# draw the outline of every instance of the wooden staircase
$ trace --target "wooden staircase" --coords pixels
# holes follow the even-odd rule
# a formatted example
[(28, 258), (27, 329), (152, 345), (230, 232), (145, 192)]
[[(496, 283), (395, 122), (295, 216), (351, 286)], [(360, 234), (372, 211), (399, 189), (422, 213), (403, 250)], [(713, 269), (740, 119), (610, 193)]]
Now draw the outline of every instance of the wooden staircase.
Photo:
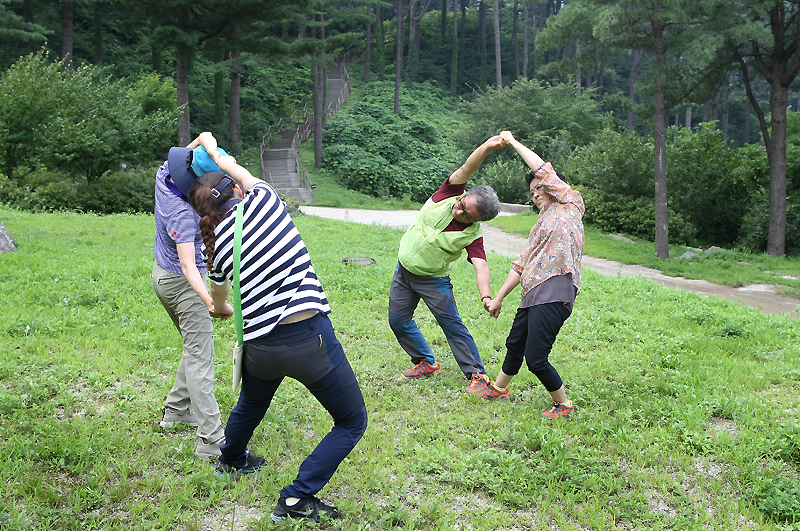
[[(289, 117), (283, 118), (276, 124), (270, 126), (262, 138), (261, 149), (261, 167), (262, 177), (268, 182), (283, 196), (293, 201), (304, 203), (314, 202), (314, 185), (309, 181), (307, 171), (299, 169), (297, 150), (300, 143), (308, 139), (313, 130), (313, 106), (311, 102), (305, 104), (303, 111), (297, 111)], [(325, 104), (325, 122), (338, 111), (350, 95), (350, 80), (344, 58), (333, 63), (327, 74), (327, 96)]]

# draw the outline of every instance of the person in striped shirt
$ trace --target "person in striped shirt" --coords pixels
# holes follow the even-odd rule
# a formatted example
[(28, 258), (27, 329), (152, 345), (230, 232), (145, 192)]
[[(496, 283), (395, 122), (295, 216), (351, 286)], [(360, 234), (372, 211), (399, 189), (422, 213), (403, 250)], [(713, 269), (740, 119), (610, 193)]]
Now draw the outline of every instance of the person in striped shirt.
[(225, 309), (233, 272), (234, 227), (236, 209), (243, 209), (243, 224), (240, 260), (240, 282), (244, 343), (241, 393), (226, 425), (226, 440), (217, 463), (218, 472), (231, 475), (254, 472), (266, 465), (266, 460), (249, 452), (247, 446), (283, 379), (288, 376), (301, 382), (331, 415), (335, 425), (302, 464), (294, 481), (282, 489), (272, 516), (275, 521), (294, 517), (319, 521), (321, 516), (337, 519), (339, 510), (320, 501), (316, 495), (328, 482), (344, 458), (353, 450), (367, 428), (367, 411), (359, 385), (328, 317), (331, 310), (327, 298), (313, 267), (308, 251), (284, 204), (271, 186), (252, 175), (231, 156), (218, 156), (215, 161), (224, 173), (208, 173), (198, 178), (190, 191), (189, 201), (201, 217), (200, 224), (209, 273), (209, 290), (216, 308)]

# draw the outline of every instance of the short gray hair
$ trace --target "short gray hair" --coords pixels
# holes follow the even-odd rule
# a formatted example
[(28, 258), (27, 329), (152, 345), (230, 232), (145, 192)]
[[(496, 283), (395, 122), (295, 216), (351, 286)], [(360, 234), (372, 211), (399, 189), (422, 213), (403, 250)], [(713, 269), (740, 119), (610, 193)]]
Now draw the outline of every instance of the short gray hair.
[(482, 214), (475, 221), (487, 221), (493, 219), (499, 214), (500, 208), (500, 202), (494, 190), (489, 185), (479, 185), (469, 190), (464, 197), (474, 196), (476, 200), (476, 207)]

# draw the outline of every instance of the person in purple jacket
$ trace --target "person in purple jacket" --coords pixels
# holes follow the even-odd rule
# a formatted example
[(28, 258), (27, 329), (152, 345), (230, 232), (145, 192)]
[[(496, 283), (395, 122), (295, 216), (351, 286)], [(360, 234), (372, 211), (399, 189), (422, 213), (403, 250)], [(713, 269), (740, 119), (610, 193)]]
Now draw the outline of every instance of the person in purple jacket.
[(207, 271), (201, 255), (202, 238), (198, 225), (199, 217), (186, 199), (196, 177), (210, 171), (220, 171), (209, 153), (218, 150), (216, 140), (210, 132), (204, 132), (184, 148), (174, 147), (170, 150), (168, 159), (157, 171), (155, 190), (155, 222), (156, 228), (152, 277), (155, 292), (183, 339), (183, 349), (174, 384), (166, 398), (160, 428), (170, 428), (177, 423), (185, 423), (197, 427), (198, 440), (195, 455), (204, 459), (220, 456), (220, 446), (226, 442), (220, 418), (220, 411), (214, 392), (214, 351), (212, 317), (227, 318), (234, 314), (230, 303), (220, 312), (215, 312), (213, 301), (206, 288), (205, 277)]

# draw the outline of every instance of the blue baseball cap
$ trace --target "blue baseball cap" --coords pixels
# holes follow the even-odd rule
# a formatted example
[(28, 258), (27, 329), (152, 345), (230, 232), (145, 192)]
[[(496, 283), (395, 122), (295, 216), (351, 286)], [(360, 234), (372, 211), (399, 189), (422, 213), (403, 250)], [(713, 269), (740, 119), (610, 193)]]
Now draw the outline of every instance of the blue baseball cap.
[[(167, 161), (171, 178), (173, 182), (184, 195), (188, 197), (189, 192), (197, 177), (209, 172), (221, 172), (220, 168), (213, 161), (204, 147), (200, 146), (194, 149), (181, 147), (174, 147), (170, 149)], [(228, 155), (222, 148), (217, 149), (223, 155)]]
[[(205, 147), (199, 146), (193, 150), (192, 170), (193, 170), (196, 176), (200, 176), (206, 173), (213, 172), (221, 172), (221, 170), (208, 153)], [(223, 156), (227, 156), (227, 153), (221, 148), (217, 148), (217, 151)]]

